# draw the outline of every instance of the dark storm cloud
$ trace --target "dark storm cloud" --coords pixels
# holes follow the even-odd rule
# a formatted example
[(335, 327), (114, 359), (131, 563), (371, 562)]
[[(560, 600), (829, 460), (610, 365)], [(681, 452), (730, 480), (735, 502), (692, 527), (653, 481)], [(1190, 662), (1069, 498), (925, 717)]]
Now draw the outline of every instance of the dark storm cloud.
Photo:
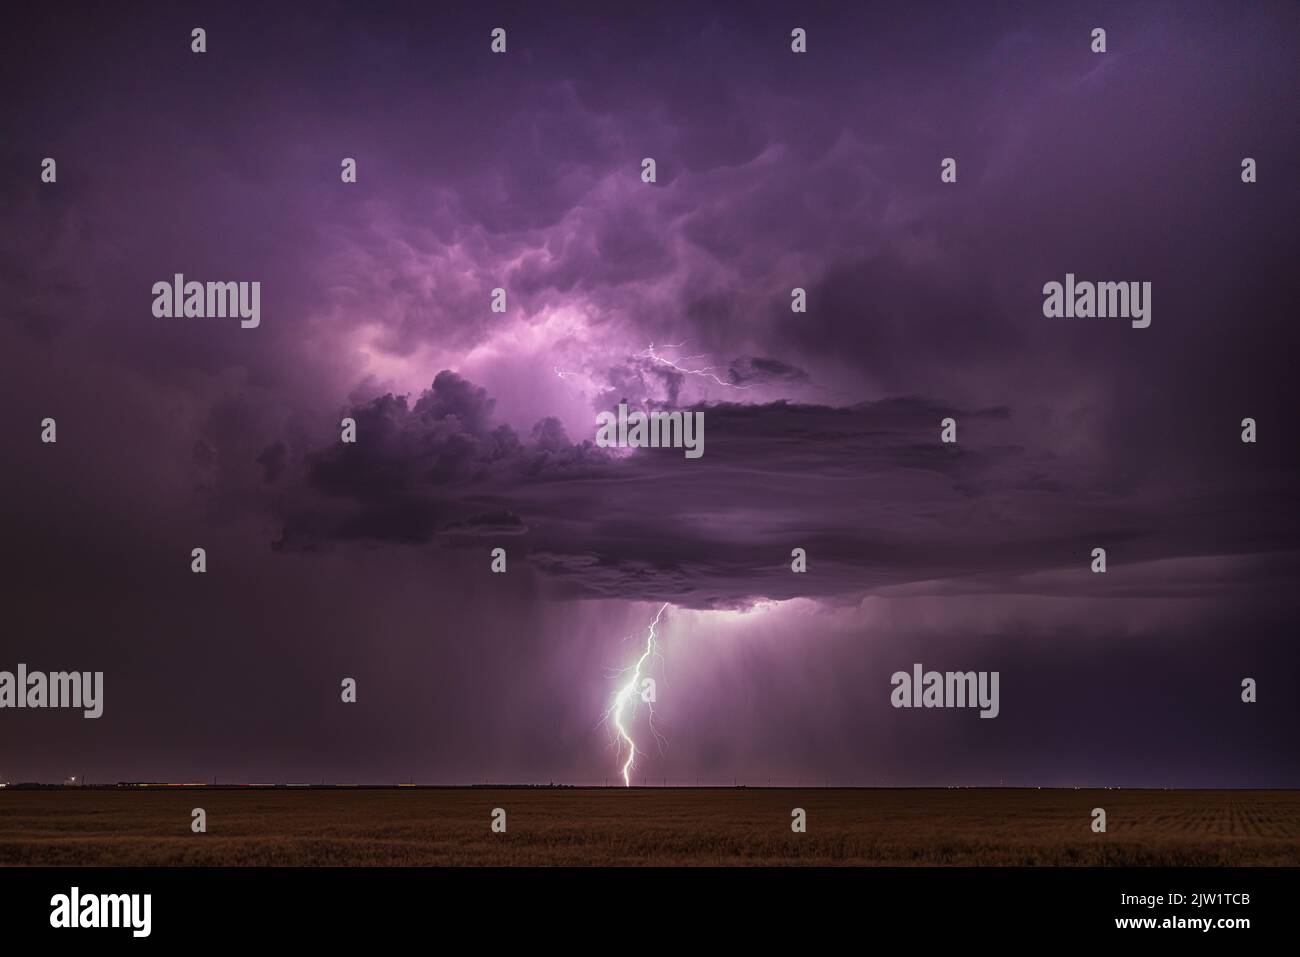
[[(899, 398), (841, 408), (783, 403), (705, 405), (705, 455), (692, 462), (673, 449), (638, 450), (627, 456), (566, 438), (555, 422), (543, 420), (526, 443), (508, 426), (492, 424), (490, 396), (451, 372), (442, 372), (411, 407), (405, 397), (385, 396), (355, 410), (359, 441), (309, 452), (303, 461), (299, 490), (281, 498), (284, 526), (279, 547), (311, 549), (349, 540), (415, 544), (500, 532), (567, 595), (669, 601), (682, 606), (729, 607), (757, 599), (851, 595), (887, 586), (958, 580), (935, 593), (1008, 590), (1020, 593), (1111, 593), (1088, 580), (1091, 547), (1105, 545), (1111, 562), (1132, 565), (1183, 557), (1285, 549), (1296, 544), (1295, 522), (1261, 518), (1232, 492), (1211, 488), (1116, 494), (1105, 480), (1063, 459), (1017, 444), (1015, 417), (1005, 408), (962, 411), (923, 398)], [(1180, 565), (1157, 566), (1124, 580), (1121, 593), (1156, 594), (1174, 587)], [(940, 421), (950, 415), (959, 423), (960, 443), (939, 442)], [(808, 551), (810, 572), (796, 575), (788, 566), (795, 546)], [(1285, 494), (1264, 480), (1257, 494)], [(1241, 578), (1225, 563), (1225, 578)]]
[(779, 359), (758, 357), (746, 357), (732, 362), (728, 370), (728, 378), (733, 384), (746, 385), (753, 383), (768, 383), (777, 382), (781, 383), (804, 382), (810, 377), (806, 371)]
[[(609, 471), (610, 461), (589, 443), (571, 445), (558, 422), (544, 418), (533, 431), (531, 442), (525, 444), (511, 427), (492, 423), (493, 400), (480, 388), (445, 370), (411, 406), (405, 396), (384, 395), (350, 411), (359, 441), (307, 453), (302, 464), (301, 487), (281, 499), (286, 515), (279, 549), (314, 548), (336, 539), (427, 543), (442, 530), (458, 533), (484, 523), (486, 513), (494, 508), (499, 516), (511, 505), (511, 491), (534, 484), (588, 478)], [(510, 534), (518, 534), (518, 518), (497, 518), (487, 524), (508, 526)]]
[(286, 445), (280, 440), (265, 449), (258, 457), (256, 461), (263, 468), (264, 478), (269, 483), (276, 482), (284, 470), (287, 463), (288, 450)]

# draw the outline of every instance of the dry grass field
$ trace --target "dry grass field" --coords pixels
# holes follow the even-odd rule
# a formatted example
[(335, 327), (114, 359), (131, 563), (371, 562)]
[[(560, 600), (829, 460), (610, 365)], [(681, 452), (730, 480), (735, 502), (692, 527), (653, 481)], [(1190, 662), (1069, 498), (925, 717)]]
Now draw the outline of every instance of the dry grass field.
[[(1135, 865), (1300, 865), (1300, 791), (717, 789), (341, 789), (335, 790), (115, 789), (10, 790), (0, 790), (0, 865), (306, 865)], [(1089, 827), (1094, 806), (1107, 810), (1108, 833), (1094, 835)], [(490, 815), (497, 806), (507, 811), (508, 833), (490, 833)], [(208, 833), (191, 834), (191, 809), (207, 809)], [(808, 833), (791, 833), (791, 810), (807, 809)]]

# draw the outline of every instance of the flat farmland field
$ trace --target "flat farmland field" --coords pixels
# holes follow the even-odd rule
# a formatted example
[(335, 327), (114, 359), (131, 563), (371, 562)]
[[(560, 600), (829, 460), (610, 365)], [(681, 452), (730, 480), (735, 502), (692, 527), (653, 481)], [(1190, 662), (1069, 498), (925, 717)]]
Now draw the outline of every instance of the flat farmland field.
[[(599, 789), (539, 788), (234, 789), (202, 788), (0, 789), (0, 866), (88, 866), (733, 865), (1272, 866), (1300, 864), (1300, 792), (1228, 790), (842, 789)], [(1091, 832), (1091, 811), (1106, 809), (1107, 833)], [(191, 833), (192, 809), (207, 813), (207, 833)], [(792, 809), (806, 810), (807, 833), (793, 833)], [(491, 832), (495, 808), (506, 811), (506, 833)]]

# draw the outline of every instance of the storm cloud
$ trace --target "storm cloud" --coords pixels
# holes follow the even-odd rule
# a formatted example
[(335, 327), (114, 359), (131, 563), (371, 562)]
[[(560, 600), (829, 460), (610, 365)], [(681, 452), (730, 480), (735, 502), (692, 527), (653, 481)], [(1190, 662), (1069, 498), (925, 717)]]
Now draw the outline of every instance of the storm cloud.
[[(631, 644), (665, 602), (662, 715), (671, 748), (644, 758), (650, 778), (868, 783), (1300, 784), (1299, 705), (1275, 676), (1296, 673), (1294, 576), (1300, 551), (1294, 242), (1300, 199), (1287, 167), (1300, 150), (1293, 100), (1300, 50), (1292, 3), (1165, 4), (714, 5), (430, 5), (415, 4), (42, 5), (13, 16), (1, 42), (0, 388), (4, 396), (5, 663), (105, 673), (105, 714), (94, 722), (4, 714), (2, 779), (603, 781), (617, 757), (601, 720)], [(888, 708), (889, 673), (914, 662), (1003, 672), (999, 719), (965, 724)], [(1152, 326), (1044, 318), (1042, 286), (1065, 276), (1152, 283)], [(152, 316), (150, 287), (174, 276), (261, 283), (260, 325)], [(595, 415), (628, 407), (703, 413), (706, 453), (596, 447)], [(1239, 701), (1244, 676), (1262, 679), (1258, 704)], [(508, 28), (509, 53), (490, 53), (489, 30)], [(189, 30), (203, 22), (209, 52), (190, 53)], [(1089, 30), (1106, 26), (1110, 52), (1090, 52)], [(342, 678), (357, 679), (357, 705), (339, 703)], [(808, 30), (808, 54), (790, 52), (792, 27)], [(58, 420), (58, 443), (39, 441), (45, 418)], [(1242, 158), (1258, 160), (1258, 182), (1241, 181)], [(40, 181), (44, 157), (58, 160), (57, 183)], [(206, 549), (207, 572), (189, 571), (193, 548)], [(1107, 573), (1089, 571), (1096, 547), (1107, 549)]]

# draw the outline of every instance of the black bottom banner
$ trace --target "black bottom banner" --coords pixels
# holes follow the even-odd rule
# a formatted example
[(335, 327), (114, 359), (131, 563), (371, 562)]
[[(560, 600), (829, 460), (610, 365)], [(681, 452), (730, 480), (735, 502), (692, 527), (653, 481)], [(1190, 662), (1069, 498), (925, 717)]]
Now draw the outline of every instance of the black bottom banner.
[(1027, 941), (1046, 931), (1065, 938), (1133, 937), (1140, 941), (1212, 940), (1229, 944), (1243, 934), (1279, 935), (1292, 920), (1299, 868), (1061, 868), (875, 868), (853, 869), (657, 868), (542, 869), (12, 868), (0, 870), (0, 912), (6, 941), (51, 935), (91, 945), (111, 940), (235, 944), (263, 941), (334, 946), (343, 941), (459, 940), (539, 946), (565, 940), (679, 941), (808, 941), (824, 934), (869, 939), (923, 930), (924, 940)]

